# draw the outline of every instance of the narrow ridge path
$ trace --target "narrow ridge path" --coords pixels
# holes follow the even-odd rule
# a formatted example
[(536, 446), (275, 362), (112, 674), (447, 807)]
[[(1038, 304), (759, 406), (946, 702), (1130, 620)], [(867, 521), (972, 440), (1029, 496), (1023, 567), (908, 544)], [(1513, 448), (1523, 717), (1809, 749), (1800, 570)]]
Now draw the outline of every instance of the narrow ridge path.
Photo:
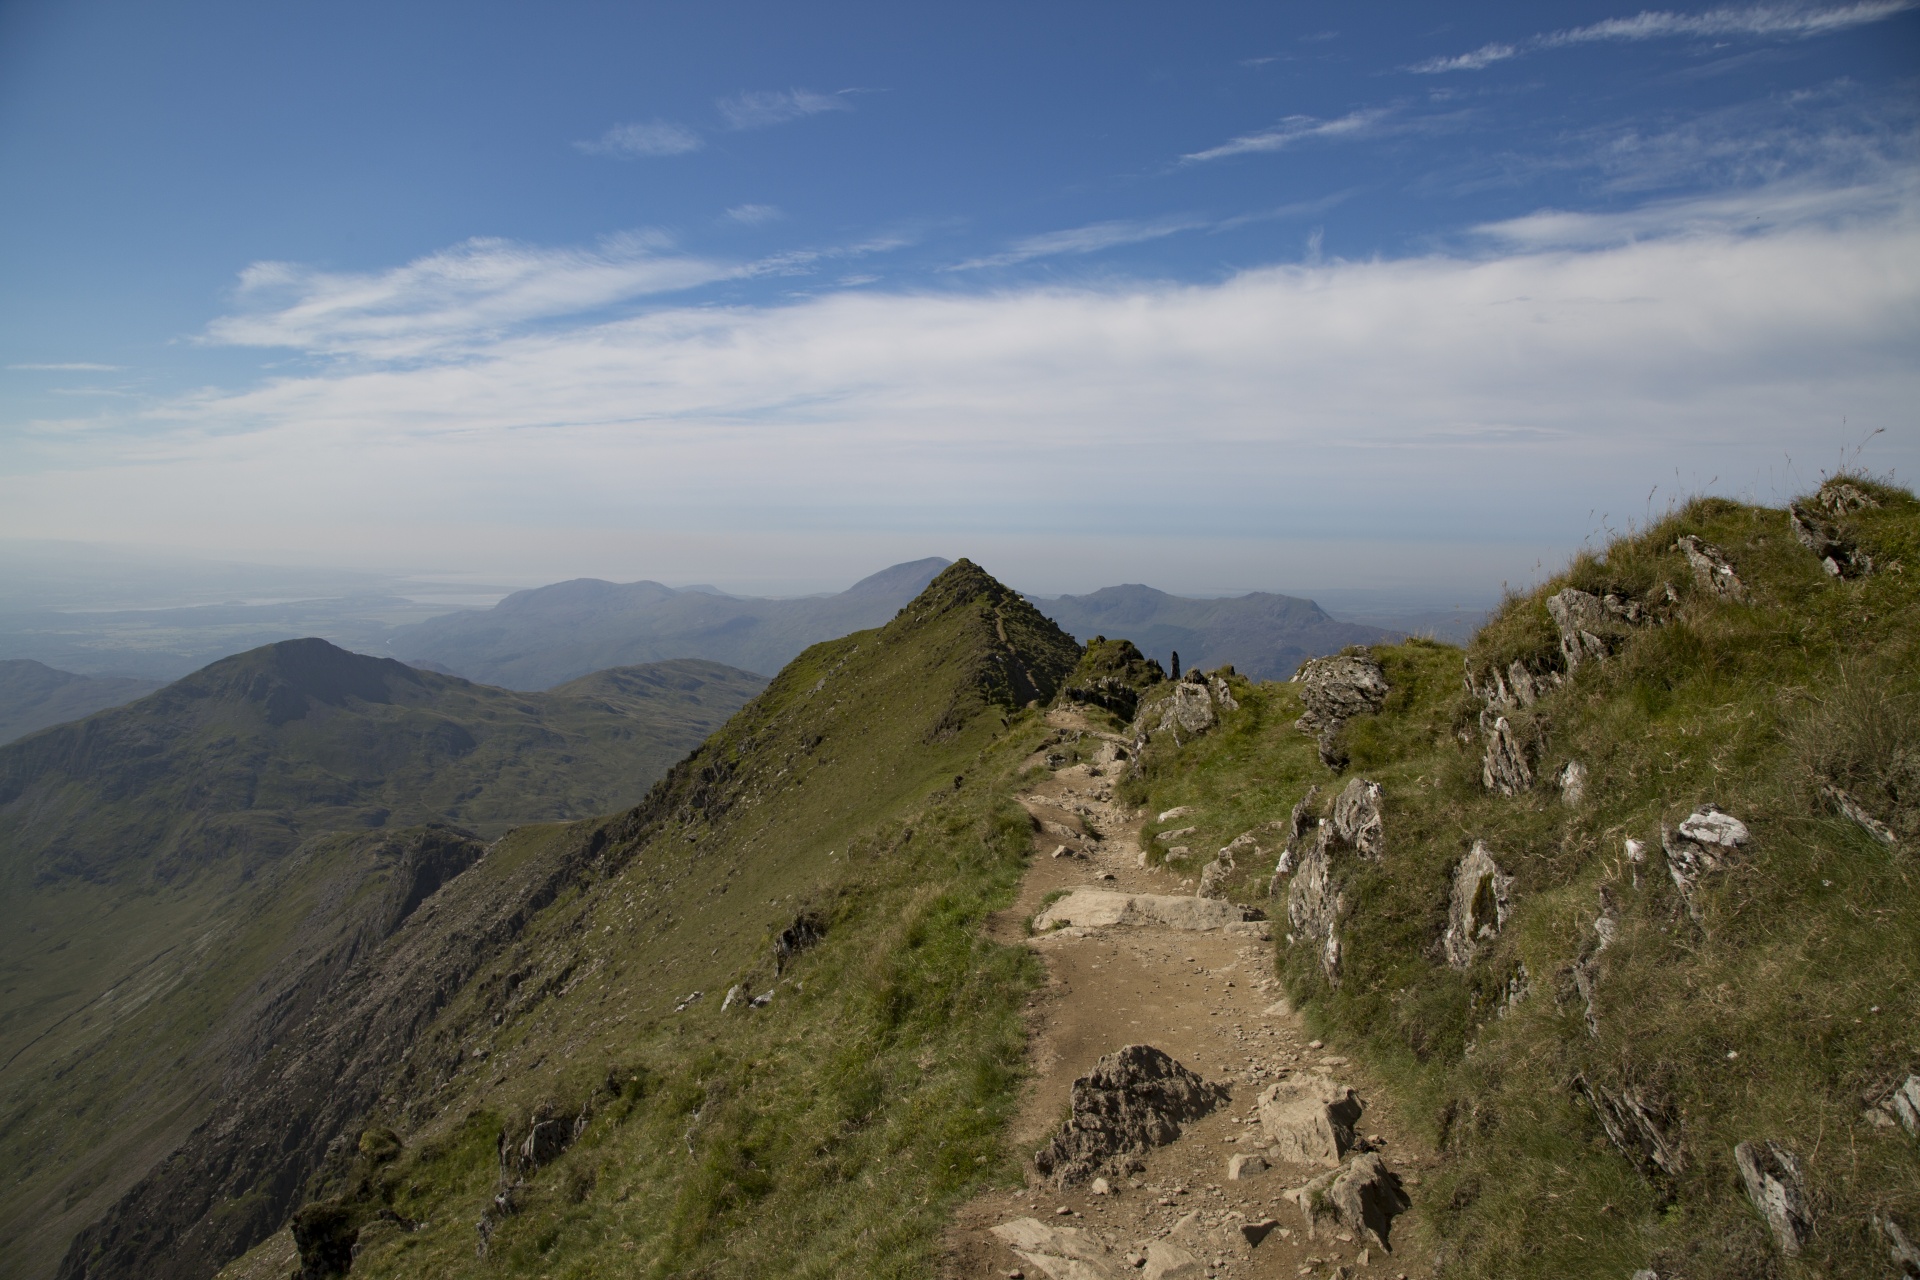
[[(1159, 1273), (1167, 1280), (1207, 1277), (1426, 1277), (1432, 1272), (1410, 1230), (1419, 1216), (1422, 1174), (1434, 1161), (1399, 1127), (1363, 1070), (1310, 1039), (1274, 977), (1266, 922), (1185, 931), (1151, 923), (1065, 929), (1029, 936), (1030, 923), (1051, 899), (1080, 886), (1143, 894), (1193, 894), (1193, 884), (1162, 867), (1145, 867), (1137, 834), (1149, 813), (1130, 809), (1113, 795), (1113, 783), (1125, 767), (1123, 738), (1096, 729), (1073, 709), (1050, 712), (1051, 727), (1080, 735), (1083, 761), (1054, 769), (1019, 798), (1036, 820), (1035, 853), (1015, 903), (989, 920), (989, 934), (1002, 942), (1034, 946), (1046, 961), (1050, 980), (1029, 1006), (1030, 1078), (1010, 1137), (1028, 1159), (1025, 1188), (983, 1194), (962, 1207), (948, 1233), (944, 1274), (949, 1280), (1026, 1279), (1081, 1280)], [(1303, 1213), (1282, 1194), (1324, 1171), (1318, 1167), (1277, 1163), (1265, 1173), (1238, 1181), (1228, 1179), (1228, 1159), (1265, 1146), (1254, 1103), (1268, 1083), (1299, 1068), (1322, 1069), (1356, 1090), (1366, 1107), (1358, 1126), (1401, 1177), (1415, 1208), (1394, 1221), (1392, 1254), (1342, 1228), (1309, 1238)], [(1152, 1044), (1207, 1080), (1230, 1083), (1232, 1100), (1144, 1157), (1145, 1171), (1112, 1182), (1111, 1194), (1055, 1187), (1033, 1169), (1031, 1158), (1068, 1115), (1072, 1084), (1102, 1057), (1130, 1043)], [(993, 1234), (993, 1228), (1022, 1218), (1082, 1230), (1113, 1250), (1111, 1259), (1036, 1267)], [(1178, 1242), (1200, 1265), (1171, 1270), (1141, 1264), (1150, 1241)], [(1248, 1245), (1237, 1224), (1267, 1220), (1280, 1224), (1256, 1245)], [(1046, 765), (1044, 749), (1027, 764)]]

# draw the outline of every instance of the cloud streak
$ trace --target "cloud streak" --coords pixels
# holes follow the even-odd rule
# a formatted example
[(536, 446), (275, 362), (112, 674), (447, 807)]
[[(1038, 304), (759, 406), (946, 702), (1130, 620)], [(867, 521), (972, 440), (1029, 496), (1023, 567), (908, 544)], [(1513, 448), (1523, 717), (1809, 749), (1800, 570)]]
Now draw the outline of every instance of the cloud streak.
[(1004, 252), (970, 259), (948, 269), (958, 271), (1009, 266), (1051, 256), (1088, 254), (1111, 248), (1146, 242), (1187, 231), (1214, 225), (1203, 219), (1177, 218), (1150, 221), (1111, 220), (1023, 238)]
[(648, 122), (630, 123), (613, 126), (598, 139), (573, 143), (574, 147), (584, 153), (628, 158), (676, 156), (700, 150), (705, 144), (701, 135), (689, 127), (671, 121), (656, 120)]
[(790, 89), (779, 91), (747, 91), (717, 100), (716, 107), (729, 128), (736, 130), (758, 129), (822, 113), (852, 109), (852, 104), (844, 94), (824, 94), (805, 89)]
[(1915, 7), (1915, 0), (1862, 0), (1854, 4), (1822, 8), (1794, 5), (1723, 7), (1692, 14), (1667, 11), (1644, 11), (1630, 17), (1605, 20), (1585, 26), (1536, 35), (1518, 43), (1494, 42), (1464, 54), (1428, 59), (1405, 68), (1413, 73), (1432, 74), (1479, 70), (1533, 51), (1612, 41), (1634, 42), (1667, 38), (1743, 36), (1785, 38), (1809, 38), (1886, 20)]
[(1332, 120), (1303, 115), (1287, 116), (1271, 128), (1237, 137), (1223, 144), (1183, 156), (1183, 163), (1199, 163), (1245, 154), (1279, 151), (1305, 141), (1364, 137), (1378, 132), (1391, 113), (1385, 108), (1358, 110)]

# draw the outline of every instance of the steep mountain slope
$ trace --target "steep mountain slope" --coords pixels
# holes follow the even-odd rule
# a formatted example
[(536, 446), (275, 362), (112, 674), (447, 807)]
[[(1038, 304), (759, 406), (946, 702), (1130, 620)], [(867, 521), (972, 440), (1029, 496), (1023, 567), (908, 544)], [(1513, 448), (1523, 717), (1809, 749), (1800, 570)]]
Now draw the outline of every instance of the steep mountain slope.
[(92, 677), (61, 671), (29, 659), (0, 660), (0, 745), (43, 728), (81, 718), (128, 702), (160, 688), (159, 682), (123, 677)]
[(1096, 635), (1125, 636), (1146, 653), (1165, 663), (1174, 651), (1188, 667), (1209, 668), (1228, 664), (1256, 679), (1286, 679), (1303, 660), (1356, 644), (1372, 643), (1391, 637), (1379, 628), (1335, 621), (1313, 601), (1269, 593), (1252, 593), (1237, 598), (1199, 599), (1179, 597), (1138, 584), (1104, 588), (1084, 596), (1030, 597), (1037, 608), (1084, 643)]
[[(1910, 493), (1856, 479), (1834, 482), (1790, 513), (1703, 499), (1504, 606), (1466, 652), (1422, 641), (1374, 648), (1299, 683), (1251, 687), (1219, 728), (1196, 736), (1169, 719), (1171, 686), (1149, 691), (1135, 728), (1152, 739), (1132, 794), (1152, 811), (1189, 805), (1181, 866), (1288, 920), (1277, 961), (1294, 1000), (1339, 1052), (1363, 1057), (1445, 1154), (1444, 1172), (1420, 1189), (1449, 1276), (1737, 1277), (1892, 1276), (1896, 1232), (1920, 1237), (1920, 1146), (1893, 1096), (1920, 1066), (1920, 894), (1911, 857), (1920, 828), (1919, 506)], [(1211, 851), (1277, 820), (1290, 871)], [(1781, 1217), (1770, 1226), (1748, 1183)], [(1365, 693), (1369, 660), (1385, 686)]]
[[(181, 1139), (225, 1077), (256, 1060), (286, 1019), (397, 919), (377, 911), (379, 927), (355, 925), (387, 879), (436, 885), (452, 865), (438, 853), (413, 868), (407, 825), (450, 819), (491, 835), (516, 822), (571, 818), (628, 803), (765, 684), (758, 677), (709, 663), (677, 663), (599, 673), (560, 693), (515, 694), (306, 641), (281, 643), (220, 662), (143, 700), (0, 748), (0, 1153), (14, 1173), (0, 1190), (0, 1261), (10, 1274), (34, 1274), (34, 1258), (49, 1266), (71, 1232), (111, 1202), (151, 1159)], [(460, 850), (461, 867), (483, 846), (464, 830), (428, 843)]]
[(917, 594), (949, 562), (934, 557), (884, 569), (836, 595), (790, 599), (739, 598), (698, 587), (677, 590), (649, 581), (620, 584), (585, 578), (512, 594), (487, 611), (446, 615), (397, 632), (390, 651), (410, 660), (427, 660), (474, 679), (518, 689), (544, 689), (601, 668), (671, 659), (700, 658), (760, 672), (776, 671), (808, 645), (882, 623)]
[[(978, 936), (982, 913), (1009, 893), (1029, 840), (1026, 815), (1006, 799), (1029, 702), (1048, 700), (1079, 656), (1071, 640), (972, 563), (957, 562), (885, 627), (812, 647), (628, 814), (567, 827), (520, 828), (428, 901), (219, 1106), (186, 1144), (73, 1245), (63, 1276), (203, 1276), (274, 1228), (304, 1195), (303, 1230), (314, 1248), (358, 1234), (355, 1274), (469, 1269), (482, 1242), (490, 1264), (518, 1272), (564, 1259), (571, 1273), (881, 1275), (924, 1270), (944, 1207), (996, 1167), (995, 1138), (1022, 1048), (1018, 1008), (1031, 962)], [(503, 1191), (497, 1151), (516, 1152), (534, 1139)]]

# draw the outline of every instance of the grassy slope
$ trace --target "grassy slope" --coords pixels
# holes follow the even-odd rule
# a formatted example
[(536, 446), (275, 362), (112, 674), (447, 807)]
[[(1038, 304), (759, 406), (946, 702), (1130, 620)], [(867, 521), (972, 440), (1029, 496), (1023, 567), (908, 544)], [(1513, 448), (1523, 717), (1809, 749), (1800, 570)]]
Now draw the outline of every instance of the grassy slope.
[(46, 1258), (191, 1126), (211, 1084), (204, 1038), (228, 1015), (234, 995), (288, 953), (295, 935), (261, 925), (302, 911), (313, 886), (360, 873), (366, 841), (328, 841), (324, 833), (452, 818), (489, 833), (514, 822), (598, 812), (638, 797), (669, 765), (761, 687), (759, 678), (711, 663), (672, 663), (596, 674), (555, 693), (522, 695), (334, 651), (337, 659), (373, 671), (385, 701), (310, 699), (304, 716), (273, 725), (258, 682), (291, 679), (270, 648), (224, 661), (143, 701), (0, 748), (8, 802), (0, 811), (0, 1155), (16, 1173), (0, 1190), (0, 1259)]
[(159, 687), (157, 681), (120, 677), (96, 677), (64, 672), (29, 659), (0, 660), (0, 745), (46, 727), (82, 717), (134, 700)]
[[(1026, 952), (982, 940), (983, 913), (1010, 899), (1030, 844), (1028, 818), (1010, 799), (1017, 762), (1044, 734), (1025, 697), (1048, 695), (1074, 661), (1075, 647), (1013, 594), (961, 561), (888, 626), (810, 648), (669, 783), (671, 812), (609, 879), (557, 900), (450, 1004), (414, 1058), (461, 1065), (447, 1085), (397, 1085), (385, 1121), (407, 1136), (406, 1150), (363, 1193), (431, 1226), (409, 1236), (378, 1226), (365, 1235), (355, 1276), (463, 1273), (474, 1269), (475, 1221), (498, 1187), (495, 1145), (504, 1125), (517, 1135), (543, 1099), (569, 1115), (593, 1098), (594, 1120), (563, 1158), (531, 1179), (523, 1210), (497, 1228), (486, 1270), (507, 1275), (927, 1275), (947, 1209), (983, 1181), (1015, 1170), (999, 1142), (1024, 1052), (1020, 1005), (1038, 970)], [(826, 938), (775, 979), (770, 942), (803, 909), (828, 919)], [(719, 1009), (732, 984), (776, 994), (766, 1009)], [(694, 989), (707, 994), (680, 1014), (674, 1006)]]
[[(1920, 678), (1916, 678), (1920, 505), (1902, 491), (1878, 489), (1883, 506), (1852, 521), (1883, 571), (1855, 582), (1832, 581), (1790, 536), (1784, 512), (1703, 500), (1501, 609), (1467, 655), (1482, 671), (1521, 658), (1540, 671), (1561, 665), (1543, 600), (1565, 584), (1642, 596), (1670, 581), (1682, 599), (1668, 622), (1639, 630), (1607, 664), (1589, 665), (1517, 726), (1539, 749), (1534, 793), (1507, 800), (1483, 790), (1475, 704), (1463, 692), (1461, 651), (1421, 641), (1375, 649), (1394, 690), (1382, 715), (1350, 723), (1351, 772), (1385, 787), (1388, 852), (1378, 867), (1348, 861), (1344, 980), (1330, 991), (1307, 948), (1280, 947), (1280, 969), (1318, 1030), (1371, 1060), (1452, 1158), (1424, 1193), (1456, 1275), (1617, 1277), (1651, 1264), (1663, 1276), (1880, 1275), (1886, 1253), (1869, 1220), (1874, 1211), (1920, 1223), (1920, 1153), (1904, 1133), (1870, 1123), (1862, 1102), (1920, 1065), (1920, 893), (1910, 852), (1890, 853), (1820, 799), (1819, 778), (1838, 780), (1914, 841), (1920, 816)], [(1202, 830), (1185, 843), (1204, 851), (1286, 810), (1317, 780), (1324, 806), (1340, 786), (1290, 724), (1299, 707), (1292, 688), (1268, 684), (1246, 691), (1244, 713), (1178, 754), (1156, 749), (1138, 796), (1156, 809), (1192, 803)], [(1778, 1140), (1802, 1159), (1819, 1229), (1800, 1261), (1780, 1259), (1740, 1190), (1731, 1148), (1752, 1137)], [(1453, 869), (1476, 838), (1516, 877), (1512, 920), (1464, 973), (1437, 959)], [(1709, 801), (1741, 817), (1754, 836), (1743, 857), (1706, 887), (1701, 923), (1682, 910), (1659, 851), (1660, 830)], [(1680, 1178), (1648, 1181), (1614, 1150), (1572, 1085), (1576, 1073), (1608, 1088), (1631, 1087), (1669, 1116), (1689, 1162)], [(1726, 604), (1699, 590), (1673, 542), (1690, 532), (1723, 546), (1753, 592), (1750, 604)], [(1570, 967), (1591, 943), (1603, 887), (1619, 911), (1619, 940), (1599, 959), (1597, 1037), (1590, 1035)], [(1570, 758), (1591, 770), (1584, 805), (1563, 804), (1549, 779)], [(1508, 983), (1525, 967), (1532, 994), (1500, 1017)], [(1629, 836), (1650, 846), (1636, 888), (1623, 848)], [(1255, 899), (1269, 867), (1244, 871), (1236, 893)]]

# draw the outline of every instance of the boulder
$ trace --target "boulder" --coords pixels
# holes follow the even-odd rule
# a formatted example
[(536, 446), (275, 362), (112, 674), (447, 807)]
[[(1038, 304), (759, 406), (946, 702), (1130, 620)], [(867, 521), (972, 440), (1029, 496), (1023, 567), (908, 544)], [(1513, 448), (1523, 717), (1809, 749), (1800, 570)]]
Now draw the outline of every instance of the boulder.
[(1572, 807), (1577, 807), (1583, 803), (1588, 772), (1585, 766), (1578, 761), (1569, 760), (1557, 776), (1556, 783), (1561, 793), (1563, 802)]
[(1270, 1167), (1264, 1157), (1258, 1153), (1238, 1153), (1229, 1158), (1227, 1168), (1227, 1178), (1231, 1181), (1240, 1181), (1266, 1172)]
[(1034, 1157), (1037, 1170), (1061, 1187), (1083, 1182), (1100, 1173), (1125, 1173), (1137, 1164), (1137, 1157), (1178, 1137), (1183, 1123), (1208, 1115), (1230, 1097), (1226, 1085), (1208, 1082), (1153, 1046), (1134, 1044), (1102, 1057), (1090, 1073), (1073, 1081), (1070, 1116), (1051, 1142)]
[(1337, 1166), (1355, 1141), (1355, 1127), (1364, 1109), (1351, 1088), (1335, 1083), (1330, 1077), (1318, 1072), (1291, 1075), (1266, 1089), (1258, 1099), (1258, 1116), (1276, 1159), (1292, 1163)]
[(1209, 685), (1214, 697), (1220, 706), (1227, 710), (1239, 710), (1239, 705), (1233, 696), (1229, 685), (1224, 679), (1218, 676), (1210, 677)]
[(1766, 1221), (1781, 1252), (1788, 1256), (1797, 1256), (1811, 1230), (1811, 1216), (1805, 1200), (1797, 1158), (1788, 1150), (1770, 1141), (1746, 1141), (1735, 1146), (1735, 1159), (1750, 1202)]
[(1077, 1228), (1049, 1226), (1030, 1216), (992, 1227), (992, 1233), (1029, 1264), (1057, 1280), (1118, 1280), (1128, 1272), (1114, 1251), (1089, 1232)]
[(1287, 825), (1288, 835), (1285, 847), (1276, 865), (1274, 874), (1269, 883), (1268, 894), (1272, 896), (1277, 893), (1283, 877), (1289, 874), (1305, 851), (1306, 841), (1318, 825), (1310, 810), (1318, 793), (1318, 785), (1310, 785), (1306, 795), (1292, 809)]
[(1350, 781), (1334, 802), (1332, 817), (1335, 833), (1343, 842), (1364, 856), (1378, 860), (1384, 852), (1384, 826), (1382, 808), (1382, 789), (1379, 784), (1365, 779), (1355, 778)]
[(1576, 671), (1583, 662), (1605, 660), (1625, 629), (1599, 596), (1570, 587), (1561, 590), (1546, 601), (1547, 609), (1559, 632), (1561, 653), (1568, 674)]
[(1901, 1125), (1911, 1135), (1920, 1136), (1920, 1075), (1910, 1074), (1889, 1099), (1888, 1104)]
[(1662, 826), (1662, 844), (1670, 874), (1690, 914), (1699, 920), (1700, 914), (1694, 892), (1702, 877), (1725, 866), (1735, 852), (1749, 841), (1748, 829), (1738, 820), (1708, 803), (1681, 822), (1677, 832)]
[(1139, 1273), (1146, 1280), (1202, 1280), (1208, 1273), (1201, 1261), (1187, 1249), (1170, 1241), (1153, 1241), (1147, 1246), (1144, 1267)]
[(1287, 1192), (1285, 1196), (1302, 1210), (1310, 1238), (1317, 1238), (1323, 1228), (1336, 1225), (1375, 1242), (1383, 1251), (1391, 1252), (1390, 1237), (1392, 1219), (1412, 1206), (1397, 1177), (1376, 1153), (1363, 1154), (1345, 1167), (1325, 1173), (1305, 1185)]
[(1533, 777), (1524, 749), (1505, 716), (1496, 717), (1489, 735), (1483, 763), (1483, 784), (1487, 790), (1510, 796), (1521, 795), (1532, 787)]
[(1686, 558), (1699, 585), (1721, 599), (1739, 602), (1747, 597), (1747, 591), (1734, 570), (1725, 552), (1716, 546), (1691, 535), (1680, 537), (1675, 546)]
[(1316, 828), (1315, 837), (1300, 859), (1289, 886), (1288, 919), (1293, 928), (1292, 941), (1303, 941), (1319, 948), (1323, 973), (1331, 984), (1338, 986), (1340, 971), (1340, 945), (1338, 929), (1347, 902), (1334, 877), (1333, 858), (1338, 843), (1331, 824), (1323, 822)]
[(1203, 870), (1195, 896), (1204, 899), (1224, 900), (1226, 896), (1225, 885), (1238, 866), (1227, 850), (1223, 849)]
[(1449, 965), (1463, 970), (1471, 963), (1481, 942), (1495, 937), (1509, 915), (1512, 877), (1503, 872), (1483, 842), (1476, 840), (1456, 871), (1452, 887), (1448, 926), (1441, 942)]
[(1347, 653), (1308, 661), (1295, 673), (1292, 681), (1299, 684), (1304, 711), (1295, 727), (1319, 738), (1321, 759), (1332, 768), (1344, 768), (1345, 760), (1340, 757), (1335, 739), (1340, 726), (1354, 716), (1379, 712), (1390, 689), (1380, 664), (1364, 654)]

